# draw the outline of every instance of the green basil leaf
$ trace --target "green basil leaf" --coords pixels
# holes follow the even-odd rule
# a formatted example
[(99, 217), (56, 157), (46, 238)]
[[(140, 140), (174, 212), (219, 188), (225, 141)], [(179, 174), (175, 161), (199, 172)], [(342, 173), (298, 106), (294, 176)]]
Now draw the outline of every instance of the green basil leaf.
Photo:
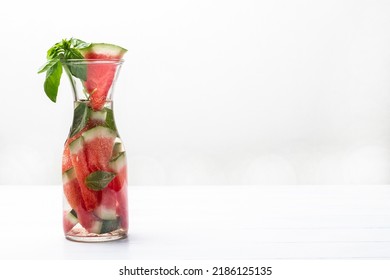
[[(60, 78), (62, 74), (62, 63), (69, 59), (84, 59), (83, 55), (78, 50), (89, 46), (90, 44), (78, 39), (72, 38), (68, 40), (65, 39), (53, 45), (47, 52), (47, 61), (38, 71), (38, 73), (46, 72), (46, 79), (44, 84), (44, 88), (47, 95), (53, 102), (56, 102), (57, 95), (58, 91), (58, 87), (60, 82)], [(70, 70), (69, 71), (71, 75), (84, 81), (87, 79), (87, 66), (83, 63), (79, 64), (74, 64), (66, 66), (64, 65), (66, 71)]]
[(58, 59), (50, 59), (52, 60), (48, 60), (38, 71), (38, 73), (42, 73), (45, 72), (60, 60)]
[[(84, 81), (86, 81), (87, 77), (87, 65), (84, 63), (78, 63), (80, 64), (74, 63), (76, 64), (68, 64), (68, 67), (72, 75)], [(67, 55), (66, 59), (82, 59), (84, 58), (80, 52), (78, 50), (74, 49), (69, 49), (67, 53)]]
[(106, 118), (105, 125), (109, 128), (115, 131), (117, 131), (114, 118), (113, 112), (114, 111), (108, 108), (106, 108), (107, 113)]
[(116, 174), (114, 173), (103, 171), (95, 171), (88, 175), (85, 180), (85, 183), (88, 188), (95, 191), (98, 191), (103, 189), (115, 178)]
[(84, 81), (86, 81), (87, 77), (87, 65), (83, 63), (79, 63), (81, 64), (69, 64), (67, 65), (69, 70), (73, 76), (80, 79)]
[(57, 62), (49, 67), (48, 68), (46, 74), (46, 78), (44, 84), (44, 90), (46, 94), (49, 98), (51, 101), (56, 102), (57, 95), (61, 77), (62, 73), (62, 65), (58, 60)]
[(58, 58), (60, 53), (63, 53), (64, 49), (62, 47), (60, 43), (57, 43), (47, 51), (47, 59), (49, 59)]
[(69, 49), (67, 55), (66, 59), (82, 59), (84, 58), (80, 52), (76, 49)]
[(84, 41), (74, 38), (72, 38), (71, 41), (72, 46), (77, 49), (80, 49), (88, 47), (92, 44), (91, 43), (87, 43)]
[(87, 123), (89, 119), (90, 113), (90, 109), (87, 104), (83, 103), (81, 103), (75, 108), (74, 112), (74, 116), (72, 125), (70, 133), (70, 137), (74, 136), (76, 134), (84, 128)]

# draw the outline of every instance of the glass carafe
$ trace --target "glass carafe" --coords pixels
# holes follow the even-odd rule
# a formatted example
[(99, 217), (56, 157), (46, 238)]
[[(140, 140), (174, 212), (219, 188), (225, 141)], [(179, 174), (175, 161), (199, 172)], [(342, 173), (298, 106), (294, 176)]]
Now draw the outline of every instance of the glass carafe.
[(98, 242), (122, 239), (127, 236), (128, 226), (127, 181), (127, 170), (126, 153), (115, 123), (113, 107), (113, 96), (114, 86), (123, 60), (94, 60), (82, 59), (80, 60), (68, 60), (62, 64), (71, 84), (74, 96), (74, 113), (73, 120), (67, 140), (65, 141), (62, 164), (63, 192), (64, 190), (63, 225), (66, 238), (73, 241), (90, 242)]

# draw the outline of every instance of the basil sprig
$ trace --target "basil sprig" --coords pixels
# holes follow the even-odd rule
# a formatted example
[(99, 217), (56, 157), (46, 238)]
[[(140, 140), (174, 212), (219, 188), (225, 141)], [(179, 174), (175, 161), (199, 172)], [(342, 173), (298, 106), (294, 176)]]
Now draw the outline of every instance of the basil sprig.
[[(47, 62), (39, 69), (38, 73), (46, 72), (46, 78), (44, 84), (44, 91), (51, 101), (56, 102), (58, 92), (58, 88), (60, 84), (60, 80), (62, 75), (62, 70), (63, 64), (66, 60), (71, 59), (84, 59), (83, 55), (80, 53), (79, 49), (87, 48), (90, 44), (78, 39), (72, 38), (68, 40), (64, 39), (53, 46), (47, 51)], [(65, 70), (70, 72), (71, 75), (84, 81), (86, 80), (86, 73), (87, 69), (85, 64), (74, 64), (64, 68)]]

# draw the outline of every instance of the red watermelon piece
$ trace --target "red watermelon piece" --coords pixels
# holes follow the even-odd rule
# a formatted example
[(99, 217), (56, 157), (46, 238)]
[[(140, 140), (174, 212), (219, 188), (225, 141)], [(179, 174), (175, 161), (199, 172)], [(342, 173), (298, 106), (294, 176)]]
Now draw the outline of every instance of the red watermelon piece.
[(102, 221), (91, 212), (87, 211), (85, 206), (84, 201), (79, 184), (78, 180), (76, 175), (75, 168), (72, 168), (63, 174), (63, 178), (64, 192), (68, 202), (76, 214), (73, 214), (72, 211), (68, 213), (64, 213), (63, 221), (63, 225), (65, 233), (69, 232), (78, 222), (89, 232), (95, 233), (99, 233), (101, 229), (102, 225)]
[(64, 172), (67, 170), (68, 170), (73, 167), (69, 145), (71, 143), (75, 140), (80, 137), (83, 132), (87, 130), (90, 126), (89, 122), (84, 128), (73, 136), (67, 139), (64, 146), (64, 150), (62, 160), (62, 172)]
[[(95, 63), (88, 63), (87, 68), (87, 79), (84, 83), (86, 90), (90, 95), (90, 105), (93, 110), (97, 111), (102, 109), (107, 99), (107, 97), (114, 80), (118, 65), (117, 63), (111, 63), (97, 62)], [(102, 43), (96, 43), (79, 50), (85, 59), (113, 60), (119, 62), (127, 50), (121, 47), (115, 45)]]
[(108, 171), (108, 165), (111, 158), (116, 135), (114, 131), (108, 128), (101, 126), (96, 126), (82, 133), (81, 136), (69, 144), (71, 158), (80, 188), (85, 207), (87, 211), (93, 211), (100, 203), (102, 194), (101, 191), (97, 191), (89, 189), (85, 182), (85, 180), (89, 174), (95, 171), (102, 170)]
[(88, 167), (89, 160), (88, 162), (86, 154), (84, 147), (84, 141), (83, 137), (79, 137), (79, 138), (75, 140), (69, 145), (72, 163), (75, 169), (75, 171), (80, 188), (82, 198), (84, 202), (85, 209), (88, 211), (93, 211), (97, 207), (101, 193), (98, 191), (91, 190), (86, 186), (85, 181), (86, 177), (91, 173)]
[(117, 213), (119, 217), (122, 229), (124, 229), (126, 232), (128, 229), (128, 206), (127, 189), (126, 187), (122, 187), (120, 191), (116, 192), (117, 200)]
[(99, 111), (97, 112), (91, 112), (91, 114), (87, 124), (77, 133), (71, 137), (69, 137), (66, 141), (64, 146), (64, 150), (62, 160), (62, 172), (64, 172), (68, 170), (73, 167), (71, 159), (70, 149), (69, 148), (69, 144), (81, 136), (83, 132), (84, 132), (93, 127), (104, 124), (106, 118), (107, 112), (105, 111)]
[(117, 174), (115, 178), (109, 183), (108, 188), (115, 190), (113, 191), (118, 191), (127, 184), (127, 169), (126, 156), (125, 152), (120, 152), (118, 156), (112, 160), (110, 161), (109, 165), (110, 171), (111, 171)]
[(107, 188), (106, 188), (102, 190), (102, 198), (98, 207), (94, 210), (95, 215), (101, 219), (106, 220), (115, 220), (117, 219), (117, 215), (116, 210), (117, 200), (116, 195), (114, 190)]
[(87, 165), (90, 172), (101, 170), (108, 171), (109, 162), (112, 156), (113, 148), (117, 135), (114, 131), (106, 127), (101, 126), (97, 126), (91, 129), (90, 129), (82, 134), (84, 141), (84, 148), (85, 154), (88, 160)]
[(63, 214), (63, 228), (65, 233), (67, 233), (78, 223), (78, 219), (70, 212), (64, 211)]
[(113, 191), (118, 191), (122, 189), (123, 187), (127, 185), (127, 166), (124, 166), (117, 174), (115, 178), (109, 183), (108, 188), (115, 190)]
[(103, 221), (101, 220), (92, 213), (87, 211), (81, 207), (77, 210), (77, 214), (79, 222), (83, 227), (85, 229), (90, 233), (100, 233), (102, 227)]
[(82, 197), (79, 184), (76, 175), (74, 168), (72, 168), (64, 172), (62, 177), (63, 179), (63, 188), (65, 196), (68, 202), (72, 209), (78, 209), (82, 204)]
[(64, 172), (72, 168), (73, 167), (72, 163), (71, 158), (69, 147), (68, 140), (65, 142), (63, 155), (62, 160), (62, 172)]

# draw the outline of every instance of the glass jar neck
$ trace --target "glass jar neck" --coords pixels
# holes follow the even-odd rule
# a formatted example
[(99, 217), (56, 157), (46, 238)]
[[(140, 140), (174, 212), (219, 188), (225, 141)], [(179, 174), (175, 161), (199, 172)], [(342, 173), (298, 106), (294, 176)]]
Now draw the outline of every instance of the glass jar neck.
[(117, 60), (69, 60), (64, 63), (64, 68), (71, 83), (75, 102), (79, 102), (87, 103), (95, 112), (107, 107), (112, 107), (112, 103), (115, 84), (123, 61)]

